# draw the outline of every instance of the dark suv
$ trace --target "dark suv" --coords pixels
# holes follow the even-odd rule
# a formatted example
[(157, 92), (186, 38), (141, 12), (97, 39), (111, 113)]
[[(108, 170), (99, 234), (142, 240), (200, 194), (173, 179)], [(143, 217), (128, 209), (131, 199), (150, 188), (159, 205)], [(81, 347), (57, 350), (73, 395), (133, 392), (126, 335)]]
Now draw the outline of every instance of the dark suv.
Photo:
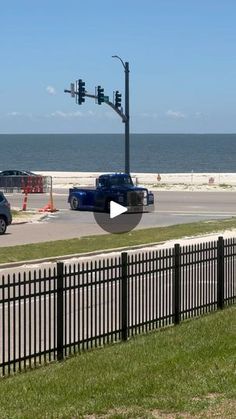
[(0, 192), (0, 235), (4, 234), (6, 231), (8, 225), (11, 224), (12, 220), (12, 213), (11, 215), (10, 205), (6, 198), (2, 192)]

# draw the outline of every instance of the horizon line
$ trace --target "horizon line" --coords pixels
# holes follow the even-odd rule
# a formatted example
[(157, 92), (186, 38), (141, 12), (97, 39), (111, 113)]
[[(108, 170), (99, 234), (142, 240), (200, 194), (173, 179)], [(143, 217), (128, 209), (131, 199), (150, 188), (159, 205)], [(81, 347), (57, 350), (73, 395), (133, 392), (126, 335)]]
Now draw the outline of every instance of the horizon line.
[[(188, 133), (182, 132), (133, 132), (129, 134), (132, 135), (236, 135), (236, 132), (186, 132)], [(39, 133), (35, 132), (21, 132), (17, 133), (11, 132), (13, 133), (0, 133), (0, 135), (124, 135), (124, 133), (112, 133), (114, 132), (106, 133), (96, 133), (92, 132), (90, 133), (84, 132), (85, 133), (58, 132), (43, 132)]]

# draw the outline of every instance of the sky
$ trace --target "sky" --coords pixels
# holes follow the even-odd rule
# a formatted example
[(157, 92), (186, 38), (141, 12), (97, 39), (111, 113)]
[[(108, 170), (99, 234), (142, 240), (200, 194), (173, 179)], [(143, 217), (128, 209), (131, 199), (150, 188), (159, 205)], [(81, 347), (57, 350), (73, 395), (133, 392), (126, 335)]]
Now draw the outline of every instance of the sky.
[(77, 105), (74, 98), (64, 93), (64, 89), (70, 89), (70, 83), (82, 78), (88, 93), (94, 94), (96, 86), (101, 85), (111, 101), (115, 90), (120, 90), (124, 104), (124, 70), (120, 61), (111, 57), (116, 54), (129, 63), (130, 71), (130, 128), (132, 133), (236, 133), (236, 94), (235, 90), (236, 72), (236, 0), (230, 0), (85, 0), (37, 0), (10, 0), (1, 2), (0, 17), (0, 49), (1, 53), (0, 80), (0, 133), (124, 133), (124, 125), (118, 115), (106, 104), (99, 105), (89, 97), (83, 105)]

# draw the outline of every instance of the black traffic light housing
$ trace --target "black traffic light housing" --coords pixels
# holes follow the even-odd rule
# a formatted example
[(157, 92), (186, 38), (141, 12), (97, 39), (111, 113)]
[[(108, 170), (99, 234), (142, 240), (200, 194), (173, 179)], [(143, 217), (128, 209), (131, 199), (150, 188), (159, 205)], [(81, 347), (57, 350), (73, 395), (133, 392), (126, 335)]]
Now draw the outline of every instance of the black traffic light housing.
[(115, 94), (115, 106), (116, 108), (120, 108), (121, 106), (121, 101), (122, 95), (123, 94), (119, 93), (119, 91), (116, 91)]
[(97, 100), (99, 105), (101, 105), (102, 102), (104, 102), (104, 89), (100, 87), (102, 86), (97, 86)]
[(79, 78), (78, 87), (78, 104), (81, 105), (84, 101), (85, 103), (85, 82), (84, 82), (80, 79)]

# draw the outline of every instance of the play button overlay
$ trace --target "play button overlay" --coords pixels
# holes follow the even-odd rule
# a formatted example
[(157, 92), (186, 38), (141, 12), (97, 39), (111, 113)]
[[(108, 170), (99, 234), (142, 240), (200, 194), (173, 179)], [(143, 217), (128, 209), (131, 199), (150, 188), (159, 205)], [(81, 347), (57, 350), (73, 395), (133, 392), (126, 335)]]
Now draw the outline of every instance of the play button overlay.
[(125, 207), (113, 201), (111, 201), (110, 204), (110, 217), (111, 219), (116, 217), (128, 211), (129, 210)]
[(132, 213), (128, 212), (128, 208), (113, 201), (109, 201), (109, 211), (105, 212), (94, 211), (94, 217), (97, 224), (105, 231), (112, 234), (126, 233), (134, 229), (138, 225), (141, 220), (142, 216), (142, 212), (138, 212)]

